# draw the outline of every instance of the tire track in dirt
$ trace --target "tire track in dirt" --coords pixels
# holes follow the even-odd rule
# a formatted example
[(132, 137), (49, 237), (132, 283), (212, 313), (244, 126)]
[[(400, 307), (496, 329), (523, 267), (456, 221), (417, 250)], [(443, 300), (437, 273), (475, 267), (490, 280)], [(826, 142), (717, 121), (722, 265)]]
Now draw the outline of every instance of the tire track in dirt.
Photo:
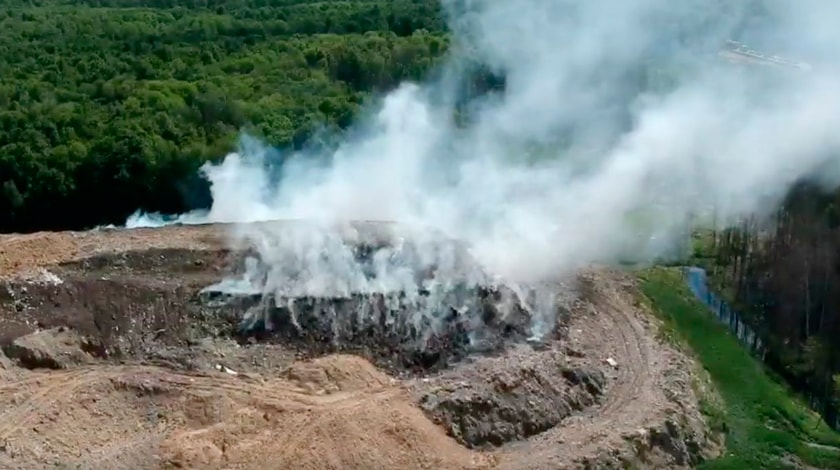
[[(34, 430), (50, 449), (79, 449), (78, 454), (61, 455), (61, 463), (69, 468), (107, 468), (116, 470), (140, 468), (157, 468), (157, 447), (169, 430), (167, 426), (152, 434), (138, 426), (136, 431), (118, 432), (80, 449), (71, 443), (73, 439), (61, 431), (60, 427), (74, 426), (74, 422), (67, 423), (66, 418), (53, 424), (56, 410), (78, 408), (80, 397), (90, 396), (91, 392), (107, 401), (107, 395), (120, 391), (118, 380), (139, 375), (163, 377), (169, 375), (170, 371), (152, 366), (134, 365), (109, 365), (104, 366), (82, 366), (73, 369), (44, 372), (38, 371), (30, 372), (23, 378), (0, 386), (0, 399), (8, 403), (11, 396), (21, 391), (36, 390), (27, 400), (16, 406), (7, 407), (6, 413), (0, 414), (0, 443), (14, 436), (18, 441), (14, 447), (28, 450), (30, 456), (42, 454), (42, 445), (37, 441), (33, 447), (20, 443), (28, 440), (20, 435), (32, 435), (27, 428), (37, 420), (46, 420), (47, 426), (41, 426), (42, 431)], [(44, 468), (47, 464), (42, 460), (36, 460), (30, 468)], [(180, 377), (176, 382), (189, 384), (189, 377)], [(23, 463), (16, 459), (13, 464), (18, 467)], [(81, 409), (81, 414), (88, 414), (89, 410)], [(9, 459), (9, 454), (1, 457)]]
[(295, 386), (282, 379), (253, 381), (241, 376), (232, 377), (226, 374), (211, 375), (206, 373), (190, 374), (180, 373), (153, 366), (84, 366), (76, 369), (35, 373), (21, 379), (0, 385), (0, 400), (7, 402), (14, 401), (13, 395), (35, 389), (22, 403), (6, 407), (0, 415), (0, 443), (31, 423), (41, 411), (53, 404), (67, 401), (79, 389), (108, 380), (117, 385), (121, 382), (123, 387), (140, 389), (160, 385), (164, 392), (173, 391), (179, 394), (191, 394), (202, 392), (216, 395), (223, 394), (235, 394), (245, 397), (256, 397), (262, 402), (272, 402), (289, 410), (308, 410), (314, 407), (327, 406), (334, 409), (350, 407), (362, 400), (384, 400), (405, 392), (400, 386), (388, 386), (320, 394), (311, 392)]
[[(588, 414), (584, 420), (579, 420), (566, 428), (568, 433), (574, 435), (577, 442), (589, 443), (595, 442), (607, 431), (615, 428), (617, 421), (625, 425), (642, 420), (647, 411), (657, 404), (655, 398), (655, 371), (651, 364), (653, 352), (650, 335), (639, 320), (637, 311), (629, 309), (630, 302), (615, 302), (621, 294), (609, 288), (604, 288), (610, 284), (602, 280), (596, 289), (601, 291), (591, 299), (598, 310), (598, 322), (605, 332), (609, 331), (619, 340), (614, 354), (619, 362), (619, 376), (615, 383), (608, 389), (606, 401), (599, 407)], [(592, 449), (583, 448), (581, 454)]]
[(355, 406), (362, 401), (372, 401), (386, 400), (405, 393), (405, 388), (396, 386), (327, 393), (316, 393), (305, 391), (297, 387), (290, 386), (281, 379), (269, 381), (260, 385), (246, 383), (238, 383), (237, 379), (219, 378), (210, 378), (206, 381), (180, 382), (179, 385), (185, 393), (205, 392), (210, 393), (217, 393), (222, 390), (228, 394), (238, 394), (242, 396), (253, 397), (263, 405), (269, 405), (289, 411), (313, 410), (312, 408), (328, 407), (333, 410), (339, 410)]
[(141, 366), (113, 366), (106, 368), (90, 366), (73, 369), (47, 372), (34, 372), (35, 376), (30, 376), (4, 384), (0, 388), (0, 400), (7, 402), (16, 400), (10, 396), (30, 390), (35, 390), (22, 403), (5, 407), (4, 411), (0, 415), (0, 442), (4, 442), (10, 437), (33, 422), (39, 412), (54, 403), (66, 401), (73, 393), (95, 381), (115, 378), (139, 370)]
[[(82, 366), (76, 369), (43, 372), (21, 370), (18, 380), (2, 383), (0, 390), (0, 468), (43, 468), (60, 455), (61, 463), (76, 468), (161, 468), (160, 447), (172, 433), (190, 426), (180, 413), (202, 413), (202, 409), (218, 409), (220, 414), (208, 416), (210, 421), (196, 424), (199, 430), (206, 425), (208, 430), (221, 426), (234, 432), (250, 432), (247, 427), (239, 429), (237, 414), (250, 409), (262, 416), (305, 416), (314, 413), (367, 413), (365, 409), (376, 408), (385, 409), (390, 399), (407, 400), (404, 389), (396, 384), (330, 392), (306, 389), (282, 376), (264, 379), (247, 375), (234, 376), (224, 373), (184, 373), (154, 366), (136, 365)], [(164, 421), (147, 422), (142, 410), (138, 416), (136, 405), (118, 418), (136, 420), (138, 428), (129, 427), (109, 437), (94, 437), (82, 448), (72, 436), (76, 418), (93, 412), (103, 424), (99, 409), (109, 410), (138, 400), (151, 400), (153, 410), (161, 410)], [(92, 410), (81, 404), (97, 397)], [(66, 449), (53, 457), (48, 457), (57, 449)], [(62, 415), (66, 409), (76, 409), (69, 415)], [(127, 393), (123, 399), (118, 394)]]
[(572, 316), (570, 339), (576, 341), (575, 345), (601, 362), (610, 357), (618, 362), (616, 374), (607, 389), (601, 404), (579, 415), (571, 417), (553, 429), (501, 452), (500, 470), (521, 470), (551, 468), (575, 468), (581, 460), (595, 456), (601, 450), (623, 445), (623, 435), (661, 422), (664, 408), (669, 406), (660, 385), (669, 353), (655, 338), (655, 334), (642, 318), (646, 314), (633, 306), (634, 300), (628, 292), (623, 291), (620, 285), (623, 276), (618, 273), (591, 272), (583, 275), (582, 280), (587, 291), (586, 299), (595, 309), (591, 312), (579, 312)]
[(623, 308), (614, 301), (615, 293), (600, 292), (595, 296), (593, 305), (598, 309), (598, 323), (602, 325), (603, 331), (612, 331), (620, 340), (619, 352), (624, 353), (615, 355), (622, 361), (619, 370), (619, 378), (607, 395), (607, 400), (599, 409), (599, 413), (594, 417), (593, 422), (603, 422), (611, 414), (623, 410), (638, 397), (636, 396), (650, 386), (652, 375), (652, 370), (650, 366), (652, 351), (651, 345), (647, 342), (648, 337), (635, 312), (628, 311), (626, 303)]
[(75, 463), (75, 468), (88, 469), (133, 470), (158, 467), (159, 463), (156, 454), (157, 448), (164, 439), (164, 435), (154, 435), (143, 438), (119, 440), (106, 448), (99, 448), (97, 456), (78, 459)]
[(254, 379), (247, 375), (232, 376), (228, 374), (199, 372), (191, 373), (181, 373), (153, 366), (136, 366), (132, 367), (124, 367), (118, 370), (109, 371), (108, 378), (114, 379), (131, 377), (136, 384), (145, 380), (149, 384), (153, 382), (171, 386), (182, 391), (203, 391), (212, 392), (221, 390), (246, 395), (257, 395), (261, 397), (294, 397), (309, 404), (330, 404), (345, 400), (350, 400), (360, 395), (368, 396), (387, 395), (401, 389), (396, 381), (390, 386), (368, 387), (356, 390), (321, 393), (309, 391), (290, 382), (286, 378)]
[[(0, 413), (0, 441), (4, 441), (19, 430), (28, 425), (37, 414), (40, 409), (51, 402), (60, 400), (73, 392), (78, 387), (86, 383), (85, 379), (98, 374), (92, 370), (75, 370), (63, 374), (59, 377), (52, 376), (39, 378), (32, 383), (37, 385), (40, 379), (42, 384), (31, 396), (22, 403)], [(8, 387), (21, 387), (20, 383), (12, 383)]]

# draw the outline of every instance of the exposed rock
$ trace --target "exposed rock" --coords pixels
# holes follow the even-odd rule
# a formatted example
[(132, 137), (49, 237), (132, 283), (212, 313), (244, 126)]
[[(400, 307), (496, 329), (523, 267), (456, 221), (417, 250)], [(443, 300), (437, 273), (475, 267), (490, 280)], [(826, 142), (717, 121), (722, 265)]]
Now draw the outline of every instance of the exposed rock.
[(498, 446), (514, 440), (523, 439), (550, 429), (575, 412), (595, 404), (604, 391), (606, 378), (600, 371), (567, 367), (559, 354), (555, 351), (531, 352), (531, 361), (509, 360), (505, 357), (484, 359), (486, 364), (459, 366), (459, 373), (464, 374), (464, 368), (476, 367), (477, 376), (468, 382), (446, 382), (441, 386), (433, 386), (421, 396), (420, 403), (425, 411), (444, 425), (452, 436), (467, 446), (474, 447), (488, 444)]
[(11, 358), (17, 361), (20, 366), (31, 369), (39, 368), (62, 369), (72, 365), (90, 362), (94, 358), (91, 353), (94, 349), (91, 344), (74, 331), (64, 327), (58, 327), (37, 332), (17, 338), (9, 345), (3, 348), (6, 354)]
[(640, 429), (636, 432), (627, 434), (624, 438), (628, 445), (625, 449), (616, 448), (613, 452), (600, 454), (581, 462), (585, 468), (694, 468), (709, 457), (709, 443), (703, 434), (702, 423), (678, 422), (673, 419), (666, 419), (661, 425)]
[(1, 350), (0, 352), (0, 370), (6, 370), (10, 369), (13, 365), (11, 361), (6, 356)]

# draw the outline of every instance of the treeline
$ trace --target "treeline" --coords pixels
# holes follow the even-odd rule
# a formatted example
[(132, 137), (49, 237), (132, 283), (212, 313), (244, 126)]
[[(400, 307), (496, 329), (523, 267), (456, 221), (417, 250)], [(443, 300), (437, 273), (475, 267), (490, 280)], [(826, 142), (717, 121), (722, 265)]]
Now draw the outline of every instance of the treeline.
[(767, 347), (765, 361), (796, 390), (806, 395), (831, 423), (836, 422), (840, 401), (840, 284), (840, 192), (830, 194), (813, 185), (803, 183), (792, 190), (770, 223), (754, 218), (744, 219), (740, 225), (711, 235), (697, 253), (700, 263), (705, 265), (719, 288), (732, 305), (762, 338)]
[[(440, 0), (309, 1), (305, 0), (10, 0), (0, 3), (0, 215), (0, 232), (89, 228), (101, 224), (120, 224), (136, 209), (174, 213), (210, 204), (207, 186), (196, 174), (201, 163), (225, 156), (243, 130), (279, 148), (302, 148), (318, 130), (339, 131), (348, 127), (363, 104), (375, 94), (393, 88), (402, 81), (423, 79), (450, 47)], [(454, 111), (457, 122), (467, 122), (468, 102), (474, 94), (505, 88), (504, 77), (495, 76), (479, 64), (463, 64), (471, 77), (462, 84)], [(627, 89), (615, 90), (616, 100), (643, 90), (668, 88), (676, 72), (655, 64), (641, 64), (622, 81)]]
[(323, 2), (263, 0), (209, 0), (205, 1), (133, 0), (9, 0), (0, 9), (0, 231), (82, 228), (108, 223), (121, 223), (135, 208), (176, 213), (208, 202), (205, 188), (196, 176), (198, 167), (206, 160), (219, 158), (232, 149), (240, 132), (244, 130), (274, 145), (301, 147), (318, 127), (347, 128), (359, 108), (373, 92), (390, 89), (403, 80), (423, 78), (449, 46), (438, 2), (425, 0)]

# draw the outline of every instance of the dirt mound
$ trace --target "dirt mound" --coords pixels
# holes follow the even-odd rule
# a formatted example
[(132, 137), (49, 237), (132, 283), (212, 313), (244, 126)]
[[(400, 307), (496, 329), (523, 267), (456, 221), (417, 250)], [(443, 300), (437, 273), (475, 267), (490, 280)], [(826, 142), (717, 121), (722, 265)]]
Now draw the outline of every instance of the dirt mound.
[(202, 428), (176, 432), (162, 444), (163, 461), (180, 468), (297, 469), (303, 470), (441, 469), (468, 469), (489, 468), (492, 462), (488, 457), (472, 453), (458, 445), (411, 403), (409, 395), (403, 391), (384, 388), (373, 394), (331, 396), (319, 400), (291, 395), (252, 399), (243, 407), (235, 410), (235, 419)]
[(79, 249), (77, 242), (77, 237), (66, 234), (59, 234), (47, 232), (25, 235), (10, 235), (0, 236), (0, 273), (8, 275), (20, 271), (24, 271), (34, 267), (53, 264), (63, 259), (73, 258), (78, 255)]
[(111, 366), (56, 371), (20, 373), (0, 386), (0, 468), (32, 469), (53, 468), (110, 468), (115, 469), (154, 468), (155, 448), (151, 441), (159, 439), (167, 424), (159, 419), (158, 411), (160, 405), (158, 397), (119, 387), (112, 379), (132, 370)]
[(393, 380), (378, 370), (369, 362), (356, 356), (346, 355), (330, 355), (307, 362), (298, 362), (289, 367), (283, 375), (291, 382), (304, 389), (311, 392), (324, 393), (345, 392), (379, 388), (393, 384)]
[[(269, 396), (249, 399), (245, 407), (232, 410), (236, 419), (175, 433), (162, 446), (164, 461), (182, 468), (227, 468), (264, 469), (269, 461), (275, 469), (325, 470), (422, 469), (473, 469), (490, 468), (493, 459), (463, 449), (426, 417), (412, 401), (410, 394), (395, 385), (396, 381), (376, 369), (370, 362), (358, 357), (346, 355), (331, 355), (313, 360), (294, 363), (282, 374), (284, 378), (263, 384), (261, 388), (276, 390)], [(275, 392), (286, 389), (286, 393)]]
[(69, 366), (83, 364), (92, 362), (96, 357), (90, 353), (96, 351), (96, 346), (83, 338), (74, 331), (63, 327), (58, 327), (34, 333), (17, 338), (9, 345), (2, 349), (10, 359), (16, 359), (20, 366), (30, 369), (39, 368), (62, 369)]
[(200, 250), (217, 250), (224, 247), (225, 233), (219, 226), (202, 225), (171, 227), (165, 230), (147, 229), (125, 230), (94, 230), (82, 232), (41, 232), (30, 234), (20, 234), (0, 235), (0, 278), (7, 278), (28, 273), (40, 267), (50, 266), (73, 261), (104, 253), (121, 253), (158, 248), (186, 248)]
[(552, 428), (574, 413), (581, 411), (597, 403), (605, 391), (606, 378), (599, 370), (568, 366), (565, 356), (559, 351), (528, 351), (525, 346), (496, 358), (480, 358), (472, 364), (458, 367), (435, 378), (434, 382), (424, 386), (420, 401), (422, 407), (441, 422), (456, 439), (468, 446), (480, 446), (486, 444), (500, 446), (508, 442), (527, 438)]
[(41, 468), (48, 465), (63, 465), (69, 468), (112, 468), (115, 460), (124, 468), (277, 469), (478, 469), (491, 467), (492, 459), (461, 447), (422, 413), (408, 392), (361, 358), (338, 356), (295, 364), (284, 374), (295, 379), (248, 376), (180, 374), (154, 367), (122, 366), (77, 369), (44, 375), (37, 374), (0, 386), (0, 444), (0, 464), (6, 468)]

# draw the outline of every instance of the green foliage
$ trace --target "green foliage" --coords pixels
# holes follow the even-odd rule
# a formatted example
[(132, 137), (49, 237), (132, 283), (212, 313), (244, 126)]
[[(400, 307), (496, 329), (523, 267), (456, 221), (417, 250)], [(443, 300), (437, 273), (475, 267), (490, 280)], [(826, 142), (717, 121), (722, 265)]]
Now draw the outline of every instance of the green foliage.
[(836, 339), (840, 333), (840, 318), (835, 286), (840, 279), (837, 244), (838, 237), (837, 204), (840, 199), (840, 192), (827, 190), (804, 180), (792, 188), (772, 219), (752, 217), (742, 219), (737, 225), (720, 230), (695, 231), (694, 236), (694, 250), (691, 262), (706, 269), (713, 289), (730, 304), (760, 337), (767, 349), (763, 357), (767, 365), (798, 392), (808, 397), (808, 402), (832, 423), (838, 422), (837, 384), (831, 379), (840, 369), (840, 343)]
[(188, 208), (198, 186), (193, 176), (204, 161), (222, 157), (232, 149), (242, 129), (279, 146), (300, 146), (318, 125), (345, 129), (369, 94), (391, 88), (403, 80), (421, 78), (448, 46), (437, 1), (423, 0), (313, 2), (302, 0), (11, 0), (0, 7), (0, 165), (0, 231), (90, 227), (102, 223), (120, 223), (136, 208), (177, 213)]
[(834, 405), (840, 407), (840, 374), (833, 375), (833, 388), (835, 392), (833, 397)]
[(734, 336), (710, 314), (705, 306), (694, 298), (681, 278), (678, 270), (657, 268), (642, 273), (642, 290), (653, 310), (665, 321), (668, 331), (676, 334), (692, 349), (702, 366), (706, 369), (725, 402), (725, 416), (720, 416), (713, 407), (703, 406), (714, 425), (727, 431), (727, 451), (721, 458), (705, 463), (702, 468), (721, 469), (765, 468), (787, 468), (792, 457), (819, 468), (840, 468), (840, 435), (831, 431), (819, 417), (800, 402), (781, 384), (771, 379), (761, 364), (751, 357)]

